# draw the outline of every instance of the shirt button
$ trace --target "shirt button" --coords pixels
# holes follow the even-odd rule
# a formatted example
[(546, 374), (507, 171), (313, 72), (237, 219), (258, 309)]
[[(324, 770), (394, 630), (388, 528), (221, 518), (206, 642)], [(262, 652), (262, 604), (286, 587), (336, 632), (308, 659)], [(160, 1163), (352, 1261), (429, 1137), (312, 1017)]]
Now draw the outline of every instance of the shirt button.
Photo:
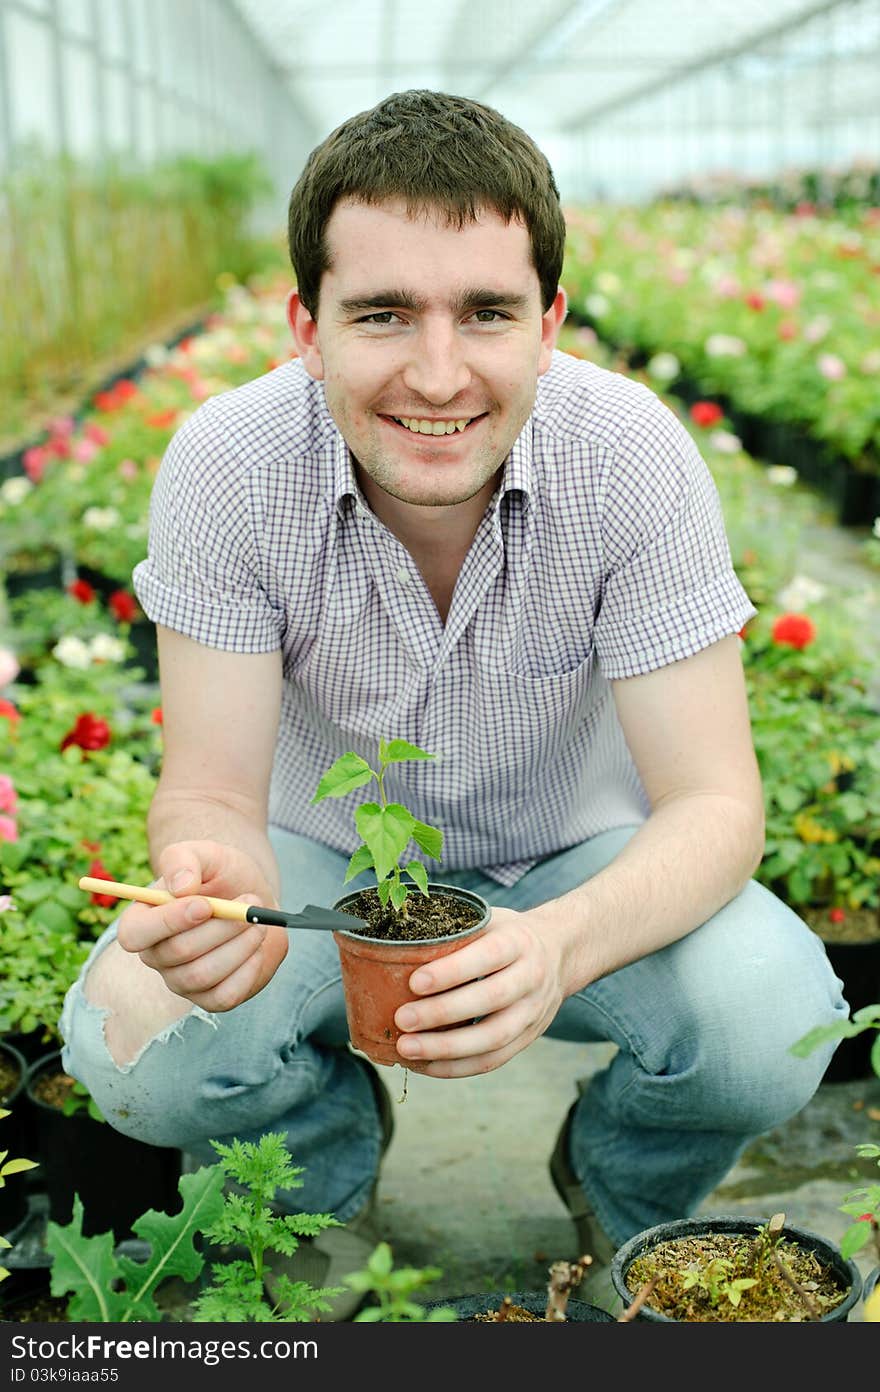
[(399, 567), (395, 573), (395, 577), (400, 584), (405, 585), (409, 585), (411, 582), (410, 572), (404, 567)]

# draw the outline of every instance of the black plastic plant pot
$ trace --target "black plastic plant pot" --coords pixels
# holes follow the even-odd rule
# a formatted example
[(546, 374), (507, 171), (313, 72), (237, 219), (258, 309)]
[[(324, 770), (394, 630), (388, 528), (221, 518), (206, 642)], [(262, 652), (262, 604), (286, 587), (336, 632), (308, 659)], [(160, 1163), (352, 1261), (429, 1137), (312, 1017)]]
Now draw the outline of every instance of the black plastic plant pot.
[[(547, 1290), (540, 1292), (495, 1292), (465, 1295), (447, 1299), (440, 1299), (426, 1304), (425, 1308), (429, 1311), (440, 1307), (451, 1308), (456, 1311), (459, 1322), (477, 1321), (477, 1316), (496, 1310), (508, 1296), (513, 1304), (520, 1306), (543, 1321), (547, 1303)], [(616, 1322), (614, 1316), (597, 1306), (575, 1299), (569, 1299), (566, 1306), (566, 1322)]]
[(880, 1276), (880, 1264), (871, 1270), (863, 1280), (862, 1295), (863, 1301), (867, 1301), (877, 1287)]
[(60, 1051), (55, 1051), (33, 1064), (27, 1080), (27, 1098), (35, 1117), (38, 1155), (49, 1205), (48, 1219), (63, 1226), (71, 1221), (74, 1195), (78, 1193), (83, 1205), (83, 1232), (87, 1237), (112, 1230), (117, 1242), (132, 1237), (132, 1223), (149, 1208), (165, 1212), (179, 1210), (180, 1200), (177, 1185), (181, 1170), (181, 1155), (178, 1150), (153, 1146), (117, 1132), (109, 1123), (96, 1121), (83, 1108), (70, 1115), (36, 1095), (34, 1089), (44, 1075), (63, 1072)]
[[(633, 1302), (634, 1294), (626, 1285), (626, 1276), (634, 1260), (659, 1244), (673, 1239), (714, 1233), (755, 1235), (767, 1222), (767, 1217), (732, 1215), (695, 1217), (661, 1224), (637, 1234), (619, 1248), (612, 1259), (610, 1273), (614, 1288), (627, 1307)], [(843, 1301), (814, 1322), (845, 1322), (862, 1294), (862, 1283), (859, 1271), (853, 1261), (844, 1259), (836, 1245), (823, 1237), (802, 1228), (786, 1224), (780, 1234), (803, 1248), (814, 1252), (821, 1263), (832, 1269), (842, 1289), (847, 1291)], [(644, 1304), (636, 1316), (636, 1320), (671, 1323), (679, 1322)]]
[[(0, 1119), (0, 1152), (7, 1152), (8, 1159), (33, 1159), (28, 1150), (28, 1133), (24, 1094), (28, 1068), (26, 1060), (16, 1047), (4, 1040), (0, 1042), (0, 1056), (10, 1074), (15, 1071), (17, 1080), (4, 1089), (0, 1104), (10, 1115)], [(0, 1234), (8, 1238), (26, 1217), (28, 1210), (28, 1171), (8, 1176), (0, 1190)]]
[[(865, 942), (830, 942), (823, 939), (825, 950), (834, 972), (844, 982), (844, 996), (850, 1007), (851, 1015), (863, 1007), (880, 1001), (880, 934), (877, 939)], [(869, 1029), (854, 1037), (841, 1039), (823, 1076), (823, 1082), (844, 1082), (875, 1077), (871, 1061), (871, 1049), (878, 1034), (875, 1030)]]

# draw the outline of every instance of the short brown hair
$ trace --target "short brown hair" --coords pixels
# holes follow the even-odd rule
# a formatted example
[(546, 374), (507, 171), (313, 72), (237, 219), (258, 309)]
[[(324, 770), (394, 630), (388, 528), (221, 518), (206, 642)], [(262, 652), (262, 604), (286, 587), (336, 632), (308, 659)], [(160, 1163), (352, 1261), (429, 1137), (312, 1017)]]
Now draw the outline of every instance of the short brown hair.
[(519, 213), (529, 231), (532, 261), (540, 282), (543, 312), (553, 304), (561, 274), (566, 230), (558, 190), (548, 161), (529, 136), (494, 109), (463, 97), (421, 89), (393, 94), (337, 127), (309, 156), (290, 197), (288, 217), (289, 250), (300, 298), (313, 317), (317, 317), (320, 281), (331, 262), (325, 236), (327, 223), (337, 202), (347, 197), (371, 205), (394, 199), (405, 200), (409, 217), (434, 208), (445, 211), (448, 225), (472, 223), (482, 209), (492, 209), (508, 221)]

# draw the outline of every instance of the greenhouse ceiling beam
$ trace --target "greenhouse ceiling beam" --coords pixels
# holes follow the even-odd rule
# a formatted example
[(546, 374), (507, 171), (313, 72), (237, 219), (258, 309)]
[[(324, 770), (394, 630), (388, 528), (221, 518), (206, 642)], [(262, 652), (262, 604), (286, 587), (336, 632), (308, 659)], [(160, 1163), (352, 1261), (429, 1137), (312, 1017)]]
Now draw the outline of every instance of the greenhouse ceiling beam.
[(817, 18), (829, 13), (852, 0), (822, 0), (781, 22), (753, 32), (738, 43), (706, 51), (698, 58), (686, 64), (669, 68), (663, 76), (651, 82), (643, 84), (593, 107), (587, 107), (558, 127), (561, 132), (572, 133), (638, 101), (651, 97), (709, 68), (732, 62), (750, 51), (783, 37)]
[(294, 114), (301, 123), (309, 141), (317, 142), (320, 136), (314, 116), (303, 103), (289, 81), (290, 71), (264, 43), (262, 37), (248, 22), (233, 0), (220, 0), (232, 22), (236, 25), (246, 43), (256, 48), (263, 60), (269, 73), (279, 84)]
[[(486, 94), (502, 82), (507, 81), (524, 66), (534, 62), (540, 50), (552, 52), (568, 37), (574, 26), (586, 21), (591, 12), (601, 11), (603, 19), (610, 11), (618, 8), (622, 0), (564, 0), (549, 13), (539, 13), (534, 24), (525, 38), (515, 51), (497, 65), (488, 78), (472, 95), (475, 100), (484, 101)], [(459, 69), (453, 51), (448, 60), (450, 70)], [(462, 0), (462, 10), (470, 8), (468, 0)], [(449, 48), (455, 50), (454, 38)]]

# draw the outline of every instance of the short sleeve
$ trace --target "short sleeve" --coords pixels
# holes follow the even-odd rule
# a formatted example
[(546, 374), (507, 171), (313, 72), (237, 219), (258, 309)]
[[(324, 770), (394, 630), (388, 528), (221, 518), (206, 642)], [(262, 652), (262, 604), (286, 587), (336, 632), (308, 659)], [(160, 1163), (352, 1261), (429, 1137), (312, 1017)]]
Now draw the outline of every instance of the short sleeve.
[(622, 433), (609, 468), (602, 495), (603, 592), (593, 635), (601, 667), (608, 680), (640, 675), (688, 657), (740, 629), (756, 612), (733, 569), (717, 490), (707, 466), (687, 430), (654, 394), (646, 388), (628, 426)]
[(236, 456), (221, 424), (213, 417), (210, 401), (197, 410), (172, 438), (156, 478), (151, 497), (148, 557), (135, 568), (132, 584), (145, 614), (154, 622), (215, 648), (244, 653), (269, 652), (281, 646), (280, 625), (261, 580), (257, 540), (264, 532), (253, 476)]

